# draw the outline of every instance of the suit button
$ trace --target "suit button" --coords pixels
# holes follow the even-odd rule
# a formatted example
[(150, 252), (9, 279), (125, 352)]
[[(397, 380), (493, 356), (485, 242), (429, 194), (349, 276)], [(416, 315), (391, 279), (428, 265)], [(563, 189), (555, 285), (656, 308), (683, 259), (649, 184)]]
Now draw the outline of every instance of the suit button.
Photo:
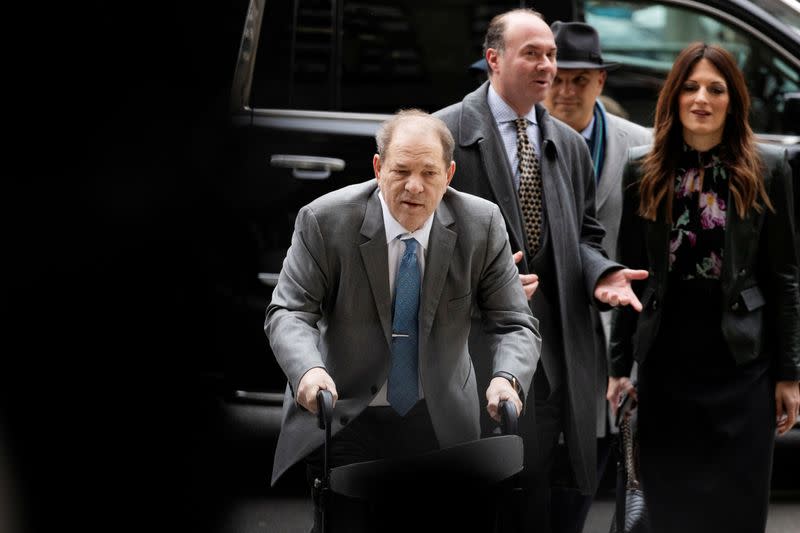
[(746, 268), (743, 268), (739, 270), (738, 274), (741, 278), (741, 276), (745, 276), (747, 273), (747, 272)]
[(340, 418), (340, 421), (343, 426), (344, 425), (348, 424), (349, 420), (349, 418), (345, 416), (344, 416)]
[(657, 299), (654, 299), (651, 304), (651, 308), (654, 310), (656, 310), (658, 307), (658, 303)]
[(736, 302), (732, 304), (731, 308), (733, 311), (737, 311), (738, 310), (740, 306), (738, 302)]
[(377, 393), (378, 389), (374, 384), (370, 389), (370, 393), (374, 395), (375, 394)]

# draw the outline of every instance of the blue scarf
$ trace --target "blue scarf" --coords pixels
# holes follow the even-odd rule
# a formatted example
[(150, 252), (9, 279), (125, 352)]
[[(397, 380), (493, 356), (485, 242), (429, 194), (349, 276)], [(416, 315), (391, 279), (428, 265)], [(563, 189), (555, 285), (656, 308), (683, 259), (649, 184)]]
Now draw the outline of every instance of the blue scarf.
[(592, 159), (596, 180), (599, 183), (601, 177), (600, 173), (603, 165), (605, 152), (606, 126), (605, 110), (601, 102), (597, 99), (594, 109), (594, 123), (590, 140), (588, 142), (589, 149)]

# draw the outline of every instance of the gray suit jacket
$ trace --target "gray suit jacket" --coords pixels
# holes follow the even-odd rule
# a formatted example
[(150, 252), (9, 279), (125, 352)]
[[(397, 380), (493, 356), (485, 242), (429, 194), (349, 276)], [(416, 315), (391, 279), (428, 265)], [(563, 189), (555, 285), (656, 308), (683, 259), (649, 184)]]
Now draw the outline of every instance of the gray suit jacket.
[[(323, 432), (316, 427), (316, 418), (296, 404), (294, 394), (303, 375), (313, 367), (324, 367), (335, 381), (339, 395), (332, 430), (333, 435), (367, 407), (389, 375), (391, 351), (392, 298), (389, 292), (388, 255), (382, 212), (375, 179), (326, 194), (303, 208), (297, 218), (292, 242), (267, 311), (265, 330), (276, 358), (288, 379), (284, 402), (282, 427), (276, 449), (272, 483), (292, 465), (324, 442)], [(542, 341), (520, 284), (506, 236), (505, 224), (496, 206), (484, 200), (448, 189), (435, 213), (427, 254), (420, 305), (419, 372), (427, 406), (441, 448), (480, 437), (479, 412), (484, 407), (479, 399), (477, 386), (484, 388), (488, 383), (477, 384), (467, 344), (473, 305), (482, 310), (486, 331), (494, 340), (493, 369), (514, 374), (525, 391), (529, 389)]]
[[(596, 353), (596, 338), (591, 311), (594, 288), (600, 277), (611, 269), (621, 266), (607, 258), (601, 244), (605, 232), (595, 217), (595, 179), (589, 152), (583, 137), (561, 121), (551, 117), (542, 106), (536, 106), (537, 118), (542, 137), (540, 160), (542, 171), (544, 199), (557, 276), (558, 294), (558, 317), (552, 318), (562, 325), (563, 359), (567, 397), (564, 429), (576, 482), (585, 493), (592, 492), (596, 485), (596, 378), (600, 355)], [(460, 102), (434, 113), (448, 125), (456, 141), (456, 174), (452, 182), (453, 188), (486, 198), (498, 204), (506, 222), (512, 250), (525, 250), (524, 228), (517, 195), (513, 185), (511, 169), (487, 101), (488, 81)], [(525, 437), (535, 438), (535, 428), (522, 427)], [(527, 274), (528, 265), (523, 260), (519, 269)]]
[(616, 250), (622, 206), (622, 175), (628, 159), (628, 150), (632, 147), (649, 144), (652, 140), (652, 134), (647, 128), (606, 112), (606, 139), (605, 154), (601, 176), (596, 193), (596, 205), (597, 217), (606, 231), (602, 244), (610, 259), (615, 260), (616, 256)]

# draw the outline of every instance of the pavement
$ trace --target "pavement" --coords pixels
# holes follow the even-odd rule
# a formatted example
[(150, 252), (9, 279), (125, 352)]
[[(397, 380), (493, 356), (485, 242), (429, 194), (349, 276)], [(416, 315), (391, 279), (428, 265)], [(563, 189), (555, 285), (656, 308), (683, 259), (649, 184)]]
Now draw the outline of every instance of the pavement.
[[(262, 497), (241, 500), (230, 507), (220, 526), (219, 533), (308, 533), (312, 522), (313, 506), (310, 499), (298, 497), (280, 497), (274, 498)], [(789, 494), (776, 496), (770, 505), (766, 533), (797, 533), (800, 529), (800, 494)], [(583, 533), (608, 533), (613, 513), (614, 503), (610, 497), (604, 497), (595, 501), (590, 510)]]

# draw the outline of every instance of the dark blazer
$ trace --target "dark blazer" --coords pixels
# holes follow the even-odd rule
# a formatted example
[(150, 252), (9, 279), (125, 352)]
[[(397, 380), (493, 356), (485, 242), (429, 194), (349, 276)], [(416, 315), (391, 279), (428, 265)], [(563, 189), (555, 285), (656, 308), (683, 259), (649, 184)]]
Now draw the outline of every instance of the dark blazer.
[[(586, 493), (593, 491), (596, 484), (596, 423), (597, 409), (594, 396), (597, 367), (601, 356), (597, 354), (590, 308), (594, 301), (594, 287), (603, 274), (620, 265), (607, 258), (601, 244), (605, 231), (595, 217), (595, 181), (591, 159), (584, 138), (565, 124), (550, 116), (543, 106), (536, 105), (536, 115), (542, 138), (540, 158), (547, 226), (553, 249), (555, 271), (557, 276), (559, 316), (554, 319), (561, 325), (567, 402), (564, 427), (576, 483)], [(526, 250), (523, 224), (511, 168), (487, 101), (488, 81), (460, 102), (434, 113), (447, 124), (455, 139), (456, 172), (451, 184), (454, 188), (486, 198), (498, 204), (506, 222), (512, 251)], [(528, 273), (528, 266), (524, 260), (519, 266), (521, 272)]]
[[(800, 295), (798, 291), (798, 254), (795, 243), (791, 173), (784, 148), (759, 143), (758, 150), (766, 170), (764, 177), (765, 187), (775, 212), (764, 207), (761, 213), (749, 210), (745, 219), (739, 218), (729, 194), (721, 283), (723, 311), (721, 329), (736, 363), (742, 364), (765, 355), (773, 360), (776, 378), (780, 380), (800, 380)], [(632, 148), (623, 178), (624, 198), (618, 245), (618, 258), (631, 268), (648, 269), (651, 276), (634, 287), (644, 307), (640, 315), (625, 308), (617, 311), (612, 329), (609, 370), (611, 376), (628, 376), (634, 359), (642, 363), (650, 351), (659, 329), (662, 313), (661, 301), (667, 288), (670, 225), (661, 213), (656, 221), (645, 220), (637, 214), (639, 203), (638, 183), (641, 178), (641, 162), (649, 147)]]
[[(316, 427), (316, 417), (297, 405), (294, 394), (302, 377), (310, 368), (323, 367), (332, 376), (339, 394), (331, 431), (334, 435), (366, 408), (388, 377), (391, 358), (392, 298), (389, 291), (388, 253), (381, 205), (377, 192), (376, 179), (326, 194), (303, 208), (298, 214), (294, 234), (266, 315), (265, 330), (277, 360), (288, 379), (283, 408), (282, 424), (274, 459), (273, 484), (290, 466), (324, 443), (324, 433)], [(421, 292), (419, 316), (419, 374), (433, 427), (441, 448), (480, 437), (479, 413), (486, 405), (479, 394), (468, 346), (472, 307), (482, 310), (486, 330), (493, 340), (493, 353), (479, 354), (490, 359), (494, 372), (506, 372), (516, 377), (525, 392), (529, 389), (542, 342), (518, 277), (506, 236), (505, 226), (497, 207), (488, 201), (448, 189), (436, 210), (430, 234)], [(481, 382), (481, 393), (489, 385)]]

